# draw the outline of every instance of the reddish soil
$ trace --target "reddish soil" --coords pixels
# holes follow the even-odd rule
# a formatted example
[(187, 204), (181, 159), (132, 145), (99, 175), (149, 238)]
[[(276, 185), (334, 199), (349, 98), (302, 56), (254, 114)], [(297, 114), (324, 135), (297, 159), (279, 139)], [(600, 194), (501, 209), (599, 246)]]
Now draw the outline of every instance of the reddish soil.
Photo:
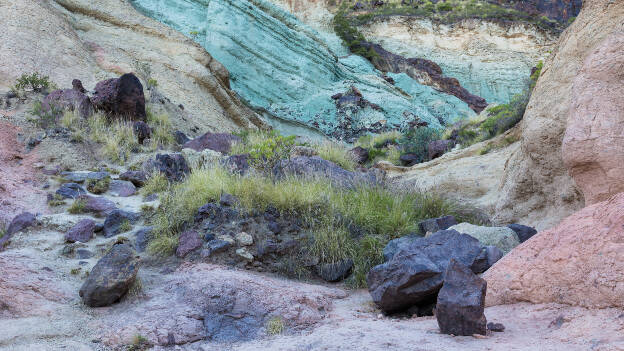
[(17, 135), (20, 130), (19, 128), (5, 121), (0, 120), (0, 221), (8, 222), (17, 214), (23, 211), (28, 211), (34, 213), (44, 213), (47, 209), (45, 192), (40, 189), (43, 182), (42, 174), (33, 166), (38, 161), (35, 150), (27, 154), (24, 146), (17, 139)]

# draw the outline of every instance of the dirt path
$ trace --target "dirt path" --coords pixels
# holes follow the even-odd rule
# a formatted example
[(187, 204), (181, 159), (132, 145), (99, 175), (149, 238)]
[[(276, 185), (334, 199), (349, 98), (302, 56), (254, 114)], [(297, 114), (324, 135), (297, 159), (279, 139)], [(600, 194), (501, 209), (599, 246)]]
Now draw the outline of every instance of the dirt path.
[(2, 120), (0, 114), (0, 221), (8, 222), (17, 214), (24, 211), (28, 211), (34, 213), (45, 213), (47, 210), (45, 193), (41, 188), (43, 181), (39, 172), (34, 166), (38, 161), (36, 153), (26, 153), (24, 145), (18, 142), (17, 135), (21, 129), (6, 121)]

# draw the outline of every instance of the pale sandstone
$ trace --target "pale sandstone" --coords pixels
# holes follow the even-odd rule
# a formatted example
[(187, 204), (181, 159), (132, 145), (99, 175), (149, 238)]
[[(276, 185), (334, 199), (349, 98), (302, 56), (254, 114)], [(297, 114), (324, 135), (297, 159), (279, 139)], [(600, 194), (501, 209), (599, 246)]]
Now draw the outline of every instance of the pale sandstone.
[(563, 141), (562, 149), (564, 162), (575, 182), (582, 192), (588, 205), (607, 200), (612, 195), (624, 191), (624, 30), (610, 35), (588, 58), (573, 83), (573, 93), (567, 127)]
[(505, 168), (500, 198), (497, 204), (495, 220), (499, 222), (516, 222), (522, 220), (532, 224), (539, 229), (549, 228), (584, 206), (584, 199), (568, 172), (563, 160), (561, 146), (566, 127), (573, 94), (573, 83), (588, 56), (609, 36), (624, 29), (624, 1), (589, 0), (584, 2), (583, 9), (575, 21), (562, 35), (556, 48), (550, 57), (545, 61), (542, 73), (534, 90), (521, 125), (522, 130), (521, 149), (511, 157)]
[(105, 0), (96, 2), (88, 0), (60, 0), (49, 2), (23, 0), (0, 2), (0, 35), (3, 39), (0, 45), (0, 89), (8, 89), (22, 73), (39, 72), (50, 77), (59, 87), (69, 87), (73, 78), (81, 79), (87, 89), (93, 89), (97, 81), (137, 70), (137, 62), (151, 66), (151, 77), (158, 81), (158, 90), (171, 99), (176, 105), (182, 104), (188, 114), (187, 120), (174, 120), (174, 126), (188, 132), (190, 128), (202, 131), (233, 131), (242, 128), (265, 127), (264, 123), (255, 113), (245, 106), (229, 88), (228, 71), (196, 43), (166, 26), (140, 14), (125, 0)]
[(621, 256), (624, 251), (624, 193), (620, 193), (608, 200), (585, 208), (564, 220), (555, 228), (539, 233), (513, 250), (485, 273), (484, 277), (488, 283), (486, 302), (488, 306), (521, 302), (543, 303), (552, 302), (592, 308), (624, 307), (624, 261)]

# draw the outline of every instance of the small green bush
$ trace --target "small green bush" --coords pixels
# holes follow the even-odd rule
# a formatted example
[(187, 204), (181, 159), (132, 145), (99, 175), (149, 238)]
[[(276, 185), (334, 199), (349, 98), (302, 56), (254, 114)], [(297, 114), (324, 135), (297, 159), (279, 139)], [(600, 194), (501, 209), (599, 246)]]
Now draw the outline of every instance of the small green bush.
[(132, 225), (128, 220), (124, 220), (121, 224), (119, 228), (121, 233), (124, 233), (132, 230)]
[(48, 76), (41, 75), (37, 72), (33, 72), (31, 75), (25, 74), (18, 78), (14, 88), (19, 91), (23, 91), (29, 89), (35, 92), (41, 92), (48, 89), (54, 85), (50, 81)]
[(148, 107), (147, 111), (147, 117), (148, 123), (152, 128), (151, 142), (150, 149), (156, 150), (162, 147), (166, 147), (174, 144), (175, 140), (173, 132), (173, 126), (171, 122), (168, 114), (154, 114)]
[(60, 205), (65, 205), (65, 203), (64, 199), (61, 195), (57, 194), (54, 194), (50, 200), (48, 201), (48, 205), (51, 207), (62, 206)]
[(274, 316), (269, 319), (266, 324), (266, 328), (267, 334), (272, 335), (278, 335), (282, 333), (283, 333), (285, 327), (283, 318), (280, 316)]
[(250, 156), (250, 161), (251, 165), (260, 170), (270, 170), (280, 160), (289, 157), (292, 148), (295, 144), (295, 136), (283, 136), (275, 131), (256, 131), (258, 132), (244, 133), (241, 134), (243, 142), (235, 144), (232, 149), (231, 153), (236, 154), (241, 154), (248, 153)]
[(422, 128), (410, 129), (405, 133), (399, 142), (403, 150), (402, 150), (404, 154), (413, 154), (418, 156), (418, 162), (423, 162), (428, 160), (428, 146), (431, 141), (439, 140), (442, 137), (441, 132), (435, 129), (426, 127), (420, 127)]
[(169, 182), (165, 175), (159, 172), (155, 172), (149, 177), (140, 191), (143, 196), (146, 196), (162, 192), (168, 189), (169, 185)]
[(29, 111), (31, 115), (37, 117), (34, 121), (39, 127), (44, 128), (48, 128), (56, 124), (57, 117), (63, 113), (62, 109), (54, 104), (50, 104), (48, 109), (44, 109), (41, 101), (35, 101), (32, 106), (31, 110)]
[(437, 10), (440, 11), (451, 11), (453, 10), (453, 6), (450, 3), (446, 2), (441, 2), (437, 4)]
[(95, 179), (87, 179), (86, 184), (87, 190), (92, 193), (95, 194), (101, 194), (106, 192), (109, 188), (111, 180), (109, 176), (99, 180)]

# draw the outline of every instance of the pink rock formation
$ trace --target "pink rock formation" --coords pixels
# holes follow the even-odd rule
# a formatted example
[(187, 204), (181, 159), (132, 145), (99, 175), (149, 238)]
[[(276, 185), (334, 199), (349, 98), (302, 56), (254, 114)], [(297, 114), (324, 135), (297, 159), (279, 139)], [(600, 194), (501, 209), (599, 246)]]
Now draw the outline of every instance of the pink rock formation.
[(610, 196), (624, 191), (624, 44), (624, 30), (611, 35), (589, 55), (574, 82), (572, 99), (566, 132), (563, 140), (562, 153), (564, 162), (574, 180), (583, 193), (587, 205), (607, 200)]
[(620, 193), (603, 202), (587, 207), (564, 220), (555, 228), (539, 233), (526, 242), (517, 247), (509, 254), (495, 264), (484, 276), (488, 284), (486, 302), (488, 306), (521, 302), (525, 301), (535, 303), (555, 302), (592, 308), (624, 307), (624, 237), (624, 193)]

